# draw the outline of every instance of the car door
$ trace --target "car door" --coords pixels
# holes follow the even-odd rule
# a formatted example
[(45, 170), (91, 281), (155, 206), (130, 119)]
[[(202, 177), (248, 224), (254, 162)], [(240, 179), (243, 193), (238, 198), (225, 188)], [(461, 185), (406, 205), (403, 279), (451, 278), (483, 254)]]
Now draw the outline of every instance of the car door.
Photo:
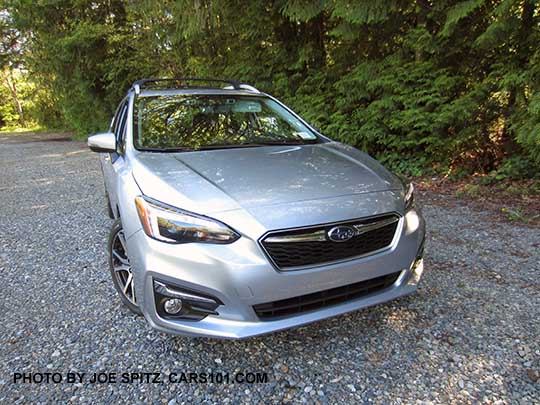
[(117, 190), (118, 178), (118, 172), (124, 164), (123, 147), (124, 136), (126, 129), (126, 125), (128, 110), (128, 99), (124, 99), (117, 109), (117, 112), (111, 124), (111, 131), (115, 134), (116, 140), (116, 151), (108, 154), (104, 154), (102, 161), (102, 166), (105, 179), (106, 187), (111, 207), (116, 217), (118, 214), (117, 206), (118, 202)]

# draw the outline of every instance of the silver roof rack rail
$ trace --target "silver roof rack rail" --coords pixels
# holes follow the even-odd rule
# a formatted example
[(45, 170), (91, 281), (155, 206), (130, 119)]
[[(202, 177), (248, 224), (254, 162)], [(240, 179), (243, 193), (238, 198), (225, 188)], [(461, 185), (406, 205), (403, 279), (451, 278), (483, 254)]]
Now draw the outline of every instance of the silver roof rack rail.
[(246, 84), (240, 84), (239, 88), (244, 89), (252, 92), (259, 93), (261, 92), (256, 88), (253, 86)]
[(260, 92), (258, 89), (253, 86), (246, 84), (239, 84), (238, 87), (228, 86), (224, 87), (224, 89), (231, 90), (236, 89), (236, 90), (240, 89), (242, 90), (246, 90), (250, 92), (257, 93), (259, 94)]
[[(169, 89), (186, 89), (191, 88), (195, 89), (206, 88), (221, 88), (207, 84), (226, 83), (230, 88), (238, 90), (240, 89), (240, 84), (234, 80), (230, 80), (206, 78), (196, 78), (182, 77), (180, 78), (170, 78), (166, 79), (162, 78), (147, 78), (138, 80), (133, 83), (132, 87), (136, 94), (140, 94), (141, 90), (146, 89), (164, 90)], [(206, 83), (206, 85), (203, 84), (199, 85), (189, 85), (190, 82), (199, 83)]]

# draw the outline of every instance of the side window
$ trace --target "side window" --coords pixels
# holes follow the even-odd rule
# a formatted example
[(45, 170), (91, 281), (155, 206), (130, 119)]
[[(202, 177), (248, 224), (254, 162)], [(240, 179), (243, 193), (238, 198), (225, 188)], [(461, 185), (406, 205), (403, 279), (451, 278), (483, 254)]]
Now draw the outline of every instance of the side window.
[(111, 121), (110, 127), (110, 131), (114, 133), (116, 133), (116, 131), (118, 124), (120, 116), (120, 115), (124, 102), (121, 102), (116, 109), (113, 117)]
[(126, 99), (122, 105), (121, 105), (118, 116), (115, 123), (113, 130), (116, 137), (117, 151), (118, 155), (123, 153), (124, 137), (126, 126), (127, 118), (127, 114), (129, 103)]

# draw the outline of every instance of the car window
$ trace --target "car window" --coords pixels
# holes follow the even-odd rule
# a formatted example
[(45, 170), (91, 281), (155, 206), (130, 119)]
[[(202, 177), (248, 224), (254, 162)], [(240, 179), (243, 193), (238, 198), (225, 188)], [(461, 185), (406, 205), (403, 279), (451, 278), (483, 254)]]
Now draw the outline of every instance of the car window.
[(124, 99), (117, 107), (115, 111), (115, 113), (112, 120), (111, 119), (110, 130), (111, 132), (116, 133), (117, 128), (121, 113), (122, 108), (124, 104)]
[(123, 153), (123, 148), (124, 142), (127, 117), (128, 108), (129, 104), (128, 100), (125, 100), (121, 107), (117, 122), (114, 131), (116, 137), (117, 153)]
[(134, 115), (134, 144), (137, 149), (158, 151), (177, 150), (193, 150), (277, 144), (295, 144), (316, 143), (320, 140), (311, 130), (285, 108), (270, 98), (261, 96), (209, 95), (168, 95), (140, 97), (136, 101)]

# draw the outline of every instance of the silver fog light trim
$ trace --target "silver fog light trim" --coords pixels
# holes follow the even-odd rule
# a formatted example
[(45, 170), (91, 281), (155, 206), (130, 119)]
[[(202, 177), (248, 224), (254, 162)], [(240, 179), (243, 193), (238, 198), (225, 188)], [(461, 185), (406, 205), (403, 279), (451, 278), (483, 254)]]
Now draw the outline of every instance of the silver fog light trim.
[(154, 290), (165, 296), (177, 298), (187, 301), (193, 301), (202, 303), (213, 304), (217, 304), (216, 301), (205, 297), (194, 295), (169, 288), (168, 286), (158, 281), (154, 281)]

